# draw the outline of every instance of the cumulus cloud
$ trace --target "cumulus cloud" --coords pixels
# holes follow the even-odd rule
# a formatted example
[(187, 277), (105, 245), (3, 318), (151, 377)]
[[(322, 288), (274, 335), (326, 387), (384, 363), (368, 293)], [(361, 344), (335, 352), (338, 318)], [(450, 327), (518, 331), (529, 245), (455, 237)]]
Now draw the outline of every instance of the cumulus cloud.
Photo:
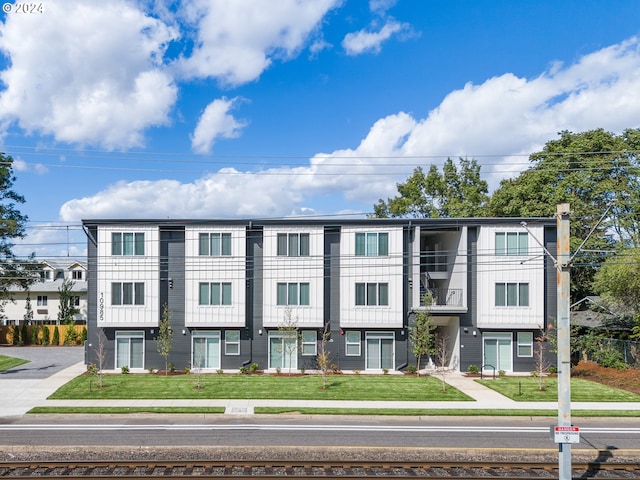
[[(499, 179), (514, 175), (528, 166), (527, 155), (538, 150), (561, 130), (580, 131), (598, 128), (619, 132), (628, 127), (640, 127), (640, 40), (632, 39), (592, 53), (567, 66), (556, 65), (532, 79), (520, 78), (508, 72), (477, 85), (470, 83), (446, 96), (439, 106), (422, 117), (401, 112), (377, 120), (357, 146), (313, 156), (306, 165), (253, 172), (222, 170), (191, 183), (173, 181), (118, 183), (94, 196), (68, 202), (62, 207), (61, 218), (72, 222), (82, 218), (149, 216), (165, 217), (249, 217), (282, 216), (308, 208), (327, 213), (327, 199), (335, 196), (370, 207), (381, 197), (394, 195), (396, 182), (405, 180), (416, 165), (440, 164), (449, 156), (477, 156), (485, 175), (491, 172), (494, 187)], [(181, 205), (175, 198), (184, 199)]]
[(193, 50), (190, 55), (182, 58), (178, 64), (178, 69), (185, 78), (215, 78), (228, 85), (237, 85), (256, 80), (270, 64), (273, 57), (288, 58), (299, 51), (327, 12), (340, 4), (341, 0), (279, 0), (275, 2), (268, 2), (260, 0), (191, 0), (183, 6), (182, 13), (187, 22), (195, 26), (197, 36)]
[(348, 55), (357, 55), (365, 53), (379, 53), (383, 42), (389, 39), (395, 34), (410, 29), (409, 25), (405, 23), (401, 23), (394, 20), (389, 20), (377, 31), (371, 31), (361, 30), (357, 32), (347, 34), (343, 40), (342, 45)]
[(191, 138), (192, 144), (192, 148), (195, 152), (203, 154), (210, 153), (214, 143), (217, 138), (235, 138), (240, 135), (240, 131), (246, 124), (235, 119), (229, 112), (240, 100), (237, 98), (229, 99), (224, 98), (215, 100), (208, 105), (201, 116)]
[(105, 147), (110, 149), (143, 146), (143, 132), (147, 127), (168, 124), (168, 113), (176, 100), (177, 90), (172, 78), (163, 68), (163, 56), (168, 44), (177, 37), (176, 31), (139, 10), (130, 2), (123, 0), (104, 2), (88, 2), (80, 0), (48, 0), (44, 13), (36, 15), (7, 15), (4, 24), (0, 24), (0, 49), (10, 61), (8, 68), (0, 73), (0, 79), (6, 88), (0, 92), (0, 123), (5, 127), (16, 124), (26, 132), (52, 136), (56, 141)]

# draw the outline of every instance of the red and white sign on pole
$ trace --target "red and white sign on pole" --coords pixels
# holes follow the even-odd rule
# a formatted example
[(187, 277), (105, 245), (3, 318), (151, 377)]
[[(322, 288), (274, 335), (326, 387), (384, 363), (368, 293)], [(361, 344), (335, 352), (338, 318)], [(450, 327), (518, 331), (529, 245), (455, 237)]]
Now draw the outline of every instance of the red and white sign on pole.
[(579, 427), (575, 426), (554, 426), (554, 437), (555, 443), (566, 443), (575, 444), (580, 443), (580, 436)]

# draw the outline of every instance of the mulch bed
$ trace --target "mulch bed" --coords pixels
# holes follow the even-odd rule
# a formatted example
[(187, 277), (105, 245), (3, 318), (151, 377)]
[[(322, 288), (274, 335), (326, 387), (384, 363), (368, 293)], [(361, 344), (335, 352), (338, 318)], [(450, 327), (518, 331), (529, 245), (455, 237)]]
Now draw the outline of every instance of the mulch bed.
[(604, 384), (605, 385), (624, 390), (640, 395), (640, 369), (630, 368), (624, 370), (620, 370), (613, 368), (606, 368), (598, 365), (597, 363), (588, 361), (582, 361), (572, 368), (571, 376), (575, 378), (582, 378)]

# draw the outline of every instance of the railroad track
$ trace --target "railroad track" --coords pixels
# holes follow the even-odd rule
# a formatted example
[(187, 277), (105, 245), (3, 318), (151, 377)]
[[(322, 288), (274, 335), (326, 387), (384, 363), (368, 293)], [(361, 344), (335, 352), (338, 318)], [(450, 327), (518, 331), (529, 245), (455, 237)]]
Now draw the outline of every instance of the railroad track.
[[(143, 477), (162, 477), (174, 479), (213, 478), (250, 478), (255, 480), (280, 478), (295, 479), (321, 478), (325, 480), (351, 478), (376, 478), (385, 477), (399, 479), (417, 478), (440, 479), (477, 479), (498, 478), (512, 480), (539, 478), (557, 478), (557, 464), (542, 462), (385, 462), (356, 461), (352, 462), (300, 461), (180, 461), (158, 462), (154, 461), (117, 461), (70, 462), (66, 461), (36, 462), (25, 461), (0, 463), (0, 477), (15, 479), (39, 478), (44, 479), (76, 478), (111, 479), (115, 477), (126, 479), (139, 479)], [(636, 463), (594, 463), (573, 463), (573, 478), (640, 479), (640, 465)]]

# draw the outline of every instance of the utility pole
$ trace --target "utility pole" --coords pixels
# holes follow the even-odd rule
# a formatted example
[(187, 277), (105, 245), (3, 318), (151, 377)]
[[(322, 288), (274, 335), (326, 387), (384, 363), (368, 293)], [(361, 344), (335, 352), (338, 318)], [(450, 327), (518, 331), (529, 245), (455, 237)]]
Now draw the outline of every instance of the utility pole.
[[(559, 204), (557, 208), (557, 266), (557, 337), (558, 359), (558, 427), (571, 427), (571, 396), (570, 371), (571, 367), (570, 348), (570, 265), (572, 259), (570, 255), (570, 224), (569, 215), (570, 211), (569, 204)], [(571, 443), (559, 443), (559, 480), (572, 480)]]

